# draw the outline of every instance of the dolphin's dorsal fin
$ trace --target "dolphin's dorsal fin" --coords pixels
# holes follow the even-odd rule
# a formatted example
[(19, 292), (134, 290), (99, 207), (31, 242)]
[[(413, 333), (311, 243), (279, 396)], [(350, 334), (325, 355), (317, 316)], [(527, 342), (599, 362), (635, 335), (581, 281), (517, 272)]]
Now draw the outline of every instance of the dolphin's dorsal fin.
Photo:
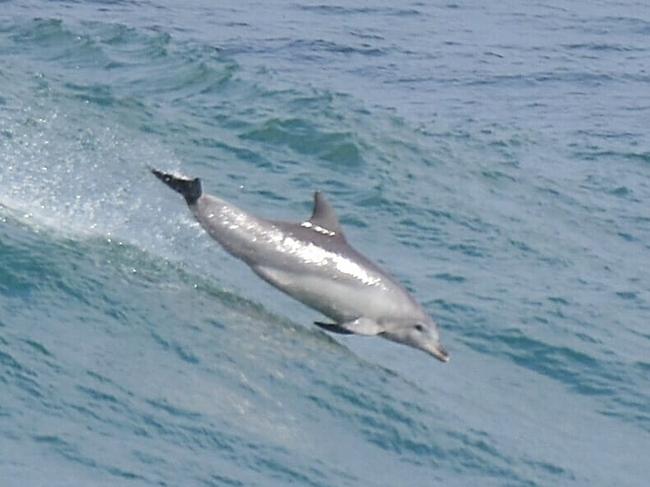
[(342, 230), (338, 221), (338, 219), (334, 210), (325, 198), (322, 192), (318, 191), (314, 193), (314, 206), (313, 213), (310, 219), (302, 224), (302, 226), (313, 229), (318, 232), (322, 233), (329, 236), (343, 236)]

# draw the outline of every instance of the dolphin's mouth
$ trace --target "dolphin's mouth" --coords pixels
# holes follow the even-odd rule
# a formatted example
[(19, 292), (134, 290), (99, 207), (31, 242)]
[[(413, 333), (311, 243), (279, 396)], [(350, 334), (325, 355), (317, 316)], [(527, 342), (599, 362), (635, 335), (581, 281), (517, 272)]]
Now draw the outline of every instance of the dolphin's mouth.
[(449, 353), (441, 346), (439, 345), (435, 347), (431, 347), (428, 351), (429, 353), (442, 362), (446, 363), (448, 362), (450, 358)]

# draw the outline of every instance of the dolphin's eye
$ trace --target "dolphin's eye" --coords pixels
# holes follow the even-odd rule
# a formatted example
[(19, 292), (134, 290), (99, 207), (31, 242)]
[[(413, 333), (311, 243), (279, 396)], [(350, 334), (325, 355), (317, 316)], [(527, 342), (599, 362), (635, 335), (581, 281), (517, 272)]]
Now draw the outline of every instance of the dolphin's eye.
[(416, 324), (415, 327), (415, 328), (418, 332), (422, 332), (424, 331), (424, 327), (420, 324)]

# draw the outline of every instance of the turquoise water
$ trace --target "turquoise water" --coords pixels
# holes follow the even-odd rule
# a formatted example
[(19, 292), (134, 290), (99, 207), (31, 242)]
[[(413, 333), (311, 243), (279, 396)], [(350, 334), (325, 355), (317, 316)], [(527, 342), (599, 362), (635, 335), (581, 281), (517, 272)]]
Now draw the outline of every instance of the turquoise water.
[[(537, 485), (646, 486), (650, 477), (650, 89), (650, 7), (636, 2), (525, 2), (501, 6), (480, 2), (324, 4), (305, 2), (82, 2), (3, 1), (0, 20), (0, 486), (198, 485), (229, 486), (533, 486)], [(377, 339), (326, 335), (310, 323), (321, 317), (271, 288), (218, 248), (193, 222), (181, 199), (148, 174), (148, 165), (202, 177), (206, 189), (266, 217), (298, 221), (310, 214), (312, 191), (324, 190), (336, 208), (350, 242), (399, 278), (438, 321), (452, 361), (446, 366), (420, 352)]]

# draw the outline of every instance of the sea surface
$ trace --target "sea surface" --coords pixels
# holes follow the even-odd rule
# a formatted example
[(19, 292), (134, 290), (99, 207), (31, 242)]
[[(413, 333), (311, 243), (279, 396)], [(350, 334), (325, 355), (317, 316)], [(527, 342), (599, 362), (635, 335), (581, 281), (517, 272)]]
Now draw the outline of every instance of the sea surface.
[[(650, 484), (650, 8), (647, 1), (323, 1), (0, 0), (0, 486), (365, 486), (646, 486)], [(350, 242), (404, 283), (438, 322), (452, 361), (445, 365), (416, 350), (379, 339), (328, 335), (311, 324), (322, 317), (273, 289), (221, 249), (194, 223), (181, 198), (148, 174), (149, 166), (201, 177), (205, 189), (264, 217), (300, 222), (310, 215), (313, 190), (323, 190), (337, 211)]]

